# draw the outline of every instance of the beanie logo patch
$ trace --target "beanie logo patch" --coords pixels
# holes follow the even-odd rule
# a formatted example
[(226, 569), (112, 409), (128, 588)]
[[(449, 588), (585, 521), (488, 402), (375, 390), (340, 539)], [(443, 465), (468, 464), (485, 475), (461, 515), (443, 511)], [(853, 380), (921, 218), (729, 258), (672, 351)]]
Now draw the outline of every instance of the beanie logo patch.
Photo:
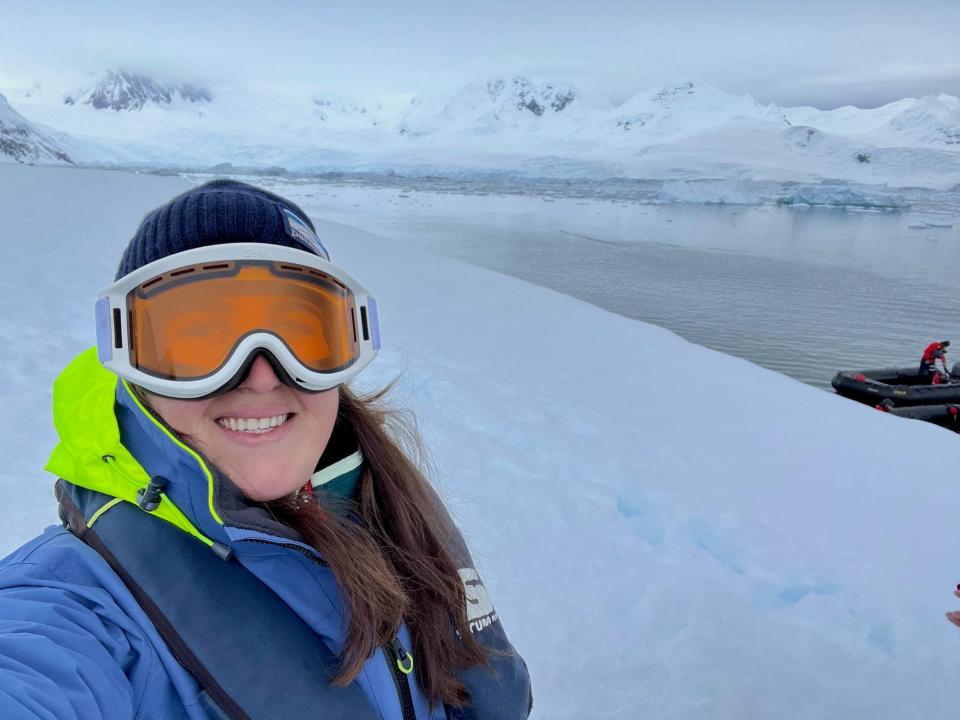
[(312, 252), (319, 255), (325, 259), (329, 260), (329, 255), (327, 251), (320, 241), (315, 232), (310, 228), (308, 224), (291, 211), (285, 207), (280, 206), (281, 214), (283, 218), (286, 233), (289, 237), (303, 245)]

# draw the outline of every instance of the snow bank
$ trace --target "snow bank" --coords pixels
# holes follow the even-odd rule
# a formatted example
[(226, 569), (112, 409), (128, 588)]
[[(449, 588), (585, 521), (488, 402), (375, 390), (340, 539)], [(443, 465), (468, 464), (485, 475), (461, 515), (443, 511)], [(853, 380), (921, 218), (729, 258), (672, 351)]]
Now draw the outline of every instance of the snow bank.
[[(960, 706), (960, 633), (943, 619), (960, 569), (955, 540), (960, 488), (949, 470), (960, 461), (959, 437), (939, 428), (882, 414), (725, 355), (693, 345), (662, 329), (617, 316), (556, 293), (335, 224), (319, 223), (333, 258), (375, 291), (381, 308), (385, 351), (363, 376), (363, 387), (376, 387), (401, 374), (394, 401), (415, 411), (437, 465), (440, 485), (468, 535), (498, 611), (534, 676), (535, 718), (659, 718), (947, 718)], [(0, 167), (0, 228), (9, 241), (1, 249), (4, 272), (0, 330), (9, 350), (0, 389), (6, 407), (0, 418), (1, 547), (7, 551), (55, 519), (50, 479), (40, 470), (53, 441), (48, 390), (55, 373), (72, 355), (93, 341), (92, 306), (96, 292), (112, 278), (117, 256), (141, 214), (184, 187), (179, 179), (48, 168)]]

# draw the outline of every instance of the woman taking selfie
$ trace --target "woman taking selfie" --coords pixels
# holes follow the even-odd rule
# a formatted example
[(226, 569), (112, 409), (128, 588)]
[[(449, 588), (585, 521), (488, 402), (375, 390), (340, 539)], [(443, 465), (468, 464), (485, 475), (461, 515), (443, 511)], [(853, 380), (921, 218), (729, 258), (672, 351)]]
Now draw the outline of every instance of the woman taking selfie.
[(97, 345), (70, 364), (54, 384), (54, 420), (60, 439), (47, 466), (54, 475), (62, 527), (50, 528), (0, 563), (0, 718), (300, 718), (358, 720), (522, 719), (532, 705), (527, 668), (508, 640), (455, 525), (407, 453), (389, 413), (351, 392), (347, 383), (370, 363), (380, 346), (376, 303), (368, 290), (332, 263), (311, 222), (295, 203), (235, 181), (216, 181), (189, 191), (148, 214), (122, 255), (116, 280), (96, 301)]

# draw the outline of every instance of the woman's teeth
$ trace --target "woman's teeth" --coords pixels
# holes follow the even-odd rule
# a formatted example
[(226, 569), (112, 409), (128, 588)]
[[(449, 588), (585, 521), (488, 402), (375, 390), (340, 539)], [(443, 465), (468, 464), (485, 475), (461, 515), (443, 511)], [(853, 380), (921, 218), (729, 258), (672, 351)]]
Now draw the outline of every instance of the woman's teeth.
[(226, 429), (233, 431), (260, 434), (272, 431), (275, 428), (285, 423), (289, 417), (289, 414), (275, 416), (266, 418), (252, 419), (230, 418), (221, 418), (216, 421)]

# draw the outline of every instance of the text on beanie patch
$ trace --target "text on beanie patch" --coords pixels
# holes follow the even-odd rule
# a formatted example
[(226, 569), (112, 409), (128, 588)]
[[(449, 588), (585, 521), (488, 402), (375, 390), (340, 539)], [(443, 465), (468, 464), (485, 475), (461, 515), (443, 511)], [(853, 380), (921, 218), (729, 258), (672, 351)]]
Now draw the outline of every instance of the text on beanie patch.
[(285, 207), (280, 206), (281, 214), (283, 218), (286, 234), (291, 238), (303, 245), (312, 252), (328, 260), (330, 255), (320, 241), (315, 232), (310, 228), (308, 224), (291, 211)]

